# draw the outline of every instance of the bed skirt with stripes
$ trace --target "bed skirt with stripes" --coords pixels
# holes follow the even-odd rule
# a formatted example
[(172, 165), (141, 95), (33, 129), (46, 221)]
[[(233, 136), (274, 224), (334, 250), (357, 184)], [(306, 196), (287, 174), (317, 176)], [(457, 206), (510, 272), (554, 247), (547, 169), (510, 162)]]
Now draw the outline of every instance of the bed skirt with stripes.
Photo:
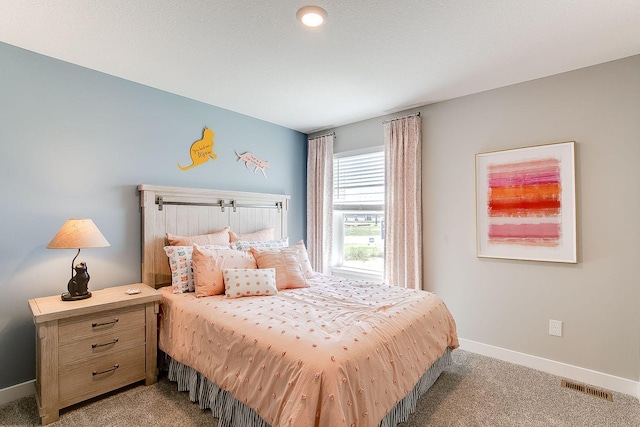
[[(194, 402), (198, 402), (201, 409), (211, 409), (213, 416), (218, 419), (218, 427), (271, 427), (252, 408), (234, 398), (232, 394), (220, 388), (194, 369), (180, 363), (165, 354), (168, 365), (168, 379), (177, 383), (178, 391), (188, 391), (190, 400)], [(410, 392), (394, 407), (390, 410), (380, 423), (380, 427), (395, 427), (400, 423), (406, 421), (411, 413), (415, 411), (418, 399), (433, 385), (443, 370), (452, 363), (451, 351), (448, 347), (445, 353), (429, 368)]]

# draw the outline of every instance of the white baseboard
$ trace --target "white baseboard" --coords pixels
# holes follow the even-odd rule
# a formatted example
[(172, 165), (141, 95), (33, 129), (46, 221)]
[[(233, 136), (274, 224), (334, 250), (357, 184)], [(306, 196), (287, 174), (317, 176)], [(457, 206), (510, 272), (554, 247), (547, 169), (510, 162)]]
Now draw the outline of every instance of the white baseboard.
[(35, 392), (34, 385), (36, 380), (32, 380), (26, 382), (5, 388), (0, 390), (0, 405), (11, 402), (17, 399), (28, 396), (33, 395)]
[(461, 349), (541, 371), (565, 378), (588, 384), (605, 389), (618, 392), (636, 397), (640, 400), (640, 382), (614, 376), (600, 372), (567, 364), (560, 362), (502, 348), (465, 339), (459, 337), (460, 347)]

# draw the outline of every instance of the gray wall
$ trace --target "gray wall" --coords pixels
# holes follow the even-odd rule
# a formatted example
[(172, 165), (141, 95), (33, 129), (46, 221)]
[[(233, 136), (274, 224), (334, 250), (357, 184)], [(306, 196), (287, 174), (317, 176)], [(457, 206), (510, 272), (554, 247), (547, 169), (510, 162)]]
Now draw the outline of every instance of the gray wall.
[[(0, 43), (0, 202), (1, 206), (0, 253), (0, 389), (35, 378), (34, 328), (27, 302), (29, 298), (59, 294), (66, 290), (74, 250), (45, 250), (46, 245), (68, 217), (91, 217), (110, 243), (110, 247), (83, 250), (80, 259), (87, 261), (91, 277), (90, 290), (140, 281), (140, 215), (136, 186), (140, 183), (290, 194), (289, 237), (293, 241), (304, 238), (306, 227), (306, 135), (289, 129), (73, 65)], [(215, 152), (218, 158), (188, 171), (180, 171), (176, 164), (190, 165), (189, 150), (192, 142), (199, 140), (206, 125), (215, 132)], [(233, 151), (250, 151), (271, 163), (267, 179), (246, 169)]]
[[(454, 314), (462, 338), (565, 363), (636, 381), (640, 380), (640, 283), (637, 265), (640, 255), (640, 97), (640, 55), (621, 60), (435, 104), (394, 115), (420, 111), (423, 119), (424, 287), (442, 296)], [(579, 261), (577, 265), (505, 260), (478, 259), (475, 252), (475, 153), (570, 140), (576, 141), (578, 240)], [(336, 128), (336, 152), (383, 144), (382, 121), (387, 116)], [(548, 335), (548, 319), (564, 321), (564, 336), (560, 338)]]

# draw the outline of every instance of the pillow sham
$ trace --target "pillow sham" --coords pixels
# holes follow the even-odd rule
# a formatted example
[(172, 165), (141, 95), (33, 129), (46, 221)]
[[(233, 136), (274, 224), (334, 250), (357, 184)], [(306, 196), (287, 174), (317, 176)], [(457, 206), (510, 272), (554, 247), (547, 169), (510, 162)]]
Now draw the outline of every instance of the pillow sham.
[(238, 234), (230, 230), (229, 231), (229, 237), (231, 243), (238, 240), (251, 241), (267, 241), (274, 240), (274, 228), (267, 228), (251, 233)]
[(196, 244), (193, 249), (193, 265), (195, 289), (195, 293), (197, 298), (208, 296), (224, 294), (223, 268), (235, 268), (256, 269), (257, 267), (255, 259), (252, 254), (246, 251), (241, 251), (230, 249), (216, 249), (203, 247)]
[(224, 227), (223, 229), (207, 234), (192, 236), (181, 236), (172, 234), (167, 232), (166, 236), (170, 245), (175, 246), (193, 246), (193, 244), (204, 245), (227, 245), (230, 243), (229, 236), (230, 227)]
[(252, 247), (257, 249), (280, 248), (289, 246), (289, 241), (288, 237), (283, 239), (278, 240), (262, 241), (250, 241), (240, 240), (234, 241), (229, 244), (232, 249), (243, 250), (248, 250)]
[(250, 296), (269, 296), (276, 295), (278, 291), (276, 285), (276, 272), (274, 268), (260, 269), (237, 269), (225, 268), (223, 271), (225, 291), (225, 298), (236, 298)]
[(251, 248), (250, 251), (255, 257), (259, 269), (268, 268), (274, 268), (276, 272), (276, 285), (278, 290), (308, 287), (307, 279), (311, 279), (314, 275), (303, 241), (300, 241), (294, 245), (283, 248), (261, 249)]
[[(164, 249), (169, 261), (169, 265), (172, 277), (172, 292), (177, 293), (192, 292), (195, 290), (194, 275), (192, 267), (192, 256), (193, 246), (165, 246)], [(228, 246), (220, 245), (207, 245), (206, 248), (230, 250)]]

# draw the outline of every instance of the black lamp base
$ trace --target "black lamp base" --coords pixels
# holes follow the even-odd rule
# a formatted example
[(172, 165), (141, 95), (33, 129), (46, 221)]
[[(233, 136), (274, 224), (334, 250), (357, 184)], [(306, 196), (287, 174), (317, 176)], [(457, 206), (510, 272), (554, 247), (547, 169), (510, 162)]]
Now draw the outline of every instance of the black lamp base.
[(76, 274), (72, 276), (67, 286), (68, 292), (61, 295), (61, 299), (64, 301), (75, 301), (90, 298), (91, 294), (88, 290), (88, 285), (90, 278), (87, 269), (86, 263), (82, 262), (74, 267), (73, 268)]
[(71, 294), (67, 292), (68, 293), (61, 294), (61, 300), (64, 301), (73, 301), (86, 299), (92, 297), (91, 292), (87, 292), (86, 294), (75, 295), (71, 295)]

